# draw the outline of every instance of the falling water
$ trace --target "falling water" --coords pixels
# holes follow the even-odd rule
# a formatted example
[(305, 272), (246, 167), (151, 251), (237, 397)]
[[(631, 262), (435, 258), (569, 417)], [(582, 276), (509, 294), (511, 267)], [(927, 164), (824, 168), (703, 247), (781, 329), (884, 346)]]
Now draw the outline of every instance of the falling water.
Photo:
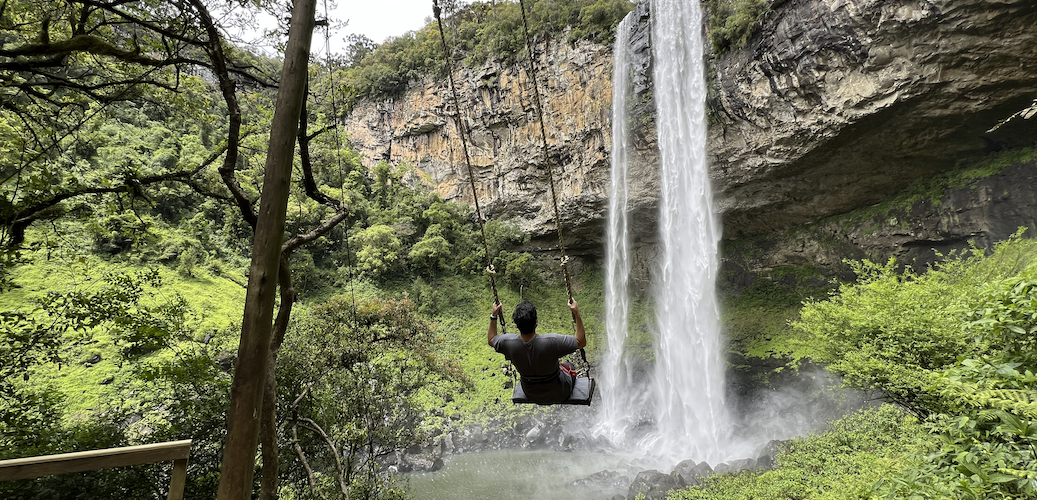
[[(650, 391), (629, 384), (630, 375), (622, 360), (629, 312), (626, 283), (629, 272), (629, 250), (626, 238), (626, 187), (627, 122), (625, 101), (630, 70), (622, 40), (617, 36), (613, 124), (613, 189), (609, 227), (607, 313), (609, 349), (603, 372), (603, 395), (614, 389), (615, 394), (605, 398), (602, 428), (614, 441), (628, 430), (634, 408), (653, 408), (655, 431), (640, 441), (641, 448), (653, 455), (711, 461), (724, 458), (722, 448), (730, 436), (728, 415), (725, 407), (718, 306), (715, 291), (720, 225), (712, 209), (712, 193), (705, 156), (706, 127), (701, 12), (698, 2), (683, 0), (651, 0), (654, 99), (656, 104), (660, 168), (659, 233), (660, 257), (652, 277), (654, 306), (656, 314), (655, 369)], [(645, 405), (637, 402), (643, 397), (652, 398)], [(622, 24), (618, 33), (628, 32)]]
[(657, 323), (655, 386), (657, 424), (660, 436), (658, 442), (698, 460), (719, 459), (721, 443), (728, 437), (728, 419), (724, 403), (723, 361), (721, 355), (719, 311), (715, 289), (721, 228), (712, 208), (712, 193), (706, 159), (705, 80), (703, 59), (701, 9), (697, 2), (682, 0), (652, 0), (653, 72), (661, 159), (661, 190), (659, 230), (663, 256), (653, 281)]
[(608, 245), (606, 253), (606, 327), (609, 350), (603, 358), (602, 397), (602, 429), (610, 439), (616, 440), (622, 437), (625, 425), (630, 419), (629, 413), (634, 406), (628, 401), (629, 393), (626, 389), (633, 385), (632, 375), (623, 353), (626, 338), (629, 312), (629, 298), (627, 287), (630, 268), (627, 228), (627, 170), (628, 152), (631, 147), (627, 113), (627, 98), (631, 92), (631, 50), (628, 37), (634, 15), (629, 15), (618, 25), (614, 54), (613, 85), (613, 116), (610, 201), (608, 216)]

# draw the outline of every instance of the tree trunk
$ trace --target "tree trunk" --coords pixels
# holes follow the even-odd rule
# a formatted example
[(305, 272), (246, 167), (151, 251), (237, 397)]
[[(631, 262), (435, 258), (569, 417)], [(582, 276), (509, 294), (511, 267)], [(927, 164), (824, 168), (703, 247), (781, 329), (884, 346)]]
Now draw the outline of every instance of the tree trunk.
[(305, 97), (309, 51), (315, 20), (315, 0), (295, 0), (280, 87), (275, 108), (265, 169), (264, 184), (254, 242), (238, 355), (227, 418), (227, 432), (218, 491), (218, 500), (247, 500), (251, 497), (260, 420), (272, 331), (273, 308), (275, 299), (298, 120)]
[(276, 417), (277, 397), (276, 369), (278, 353), (283, 342), (296, 296), (289, 267), (290, 251), (282, 250), (279, 274), (280, 292), (280, 306), (274, 324), (266, 376), (266, 384), (264, 393), (260, 436), (262, 463), (262, 473), (260, 495), (260, 500), (277, 500), (279, 496), (279, 452), (277, 438), (277, 421)]

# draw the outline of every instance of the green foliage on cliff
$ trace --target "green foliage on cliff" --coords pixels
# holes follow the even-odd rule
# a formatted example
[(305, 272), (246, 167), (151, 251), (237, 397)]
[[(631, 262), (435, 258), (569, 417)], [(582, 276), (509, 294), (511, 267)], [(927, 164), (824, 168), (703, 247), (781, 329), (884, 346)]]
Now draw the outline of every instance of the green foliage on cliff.
[(940, 206), (948, 189), (963, 188), (978, 180), (994, 176), (1006, 168), (1011, 166), (1037, 162), (1037, 146), (1033, 146), (999, 151), (981, 159), (964, 162), (953, 169), (920, 179), (907, 186), (900, 192), (874, 205), (837, 218), (845, 228), (857, 227), (872, 224), (877, 220), (888, 223), (896, 219), (902, 213), (921, 201), (925, 201), (935, 206)]
[(757, 24), (770, 9), (768, 0), (706, 0), (702, 3), (708, 14), (709, 36), (715, 53), (722, 54), (745, 47)]
[[(810, 267), (780, 266), (769, 270), (753, 274), (749, 283), (737, 289), (721, 290), (723, 330), (732, 344), (730, 350), (761, 358), (779, 357), (797, 362), (802, 358), (817, 358), (816, 345), (787, 327), (789, 322), (798, 319), (804, 301), (824, 296), (833, 285), (815, 269)], [(741, 252), (751, 251), (752, 247), (737, 249), (729, 245), (723, 249), (726, 258), (730, 261), (751, 257), (732, 255)], [(738, 279), (732, 275), (727, 280)]]
[[(446, 64), (437, 24), (433, 22), (422, 29), (399, 36), (379, 45), (345, 70), (341, 80), (350, 99), (390, 97), (401, 93), (409, 83), (426, 75), (445, 77)], [(465, 65), (475, 67), (490, 61), (512, 64), (525, 61), (526, 41), (523, 35), (523, 23), (519, 4), (514, 1), (474, 2), (451, 12), (443, 12), (446, 41), (455, 68)], [(629, 0), (539, 0), (526, 5), (531, 42), (538, 45), (564, 37), (565, 44), (586, 40), (608, 45), (614, 40), (616, 24), (634, 7)]]

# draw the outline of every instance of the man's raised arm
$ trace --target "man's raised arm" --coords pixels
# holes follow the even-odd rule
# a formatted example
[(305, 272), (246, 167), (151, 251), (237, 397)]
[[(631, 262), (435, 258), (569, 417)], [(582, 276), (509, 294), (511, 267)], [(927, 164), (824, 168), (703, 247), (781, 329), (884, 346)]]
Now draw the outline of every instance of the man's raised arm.
[(502, 311), (502, 304), (495, 302), (490, 317), (490, 322), (487, 333), (488, 345), (492, 347), (494, 346), (494, 339), (497, 335), (497, 328), (498, 318)]
[(572, 313), (575, 324), (575, 334), (578, 344), (578, 348), (584, 348), (587, 344), (585, 331), (578, 305), (575, 300), (570, 298), (568, 305)]

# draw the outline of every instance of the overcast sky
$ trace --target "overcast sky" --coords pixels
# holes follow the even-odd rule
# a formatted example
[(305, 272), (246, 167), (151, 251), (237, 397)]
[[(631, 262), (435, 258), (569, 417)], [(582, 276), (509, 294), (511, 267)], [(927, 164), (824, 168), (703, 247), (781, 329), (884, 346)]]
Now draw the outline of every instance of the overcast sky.
[(341, 38), (351, 33), (359, 33), (367, 36), (377, 43), (382, 43), (388, 36), (397, 36), (409, 31), (418, 29), (425, 25), (426, 18), (431, 19), (433, 15), (432, 0), (377, 0), (373, 1), (339, 0), (335, 16), (340, 20), (348, 20), (348, 24), (342, 31)]

